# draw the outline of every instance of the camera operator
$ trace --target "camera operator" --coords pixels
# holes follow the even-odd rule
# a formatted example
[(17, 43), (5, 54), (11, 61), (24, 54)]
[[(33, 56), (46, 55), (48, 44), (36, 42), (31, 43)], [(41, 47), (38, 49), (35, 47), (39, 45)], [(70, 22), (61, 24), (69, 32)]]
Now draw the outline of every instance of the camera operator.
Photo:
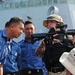
[[(52, 37), (52, 40), (48, 39), (47, 38), (42, 41), (40, 45), (37, 49), (36, 52), (37, 56), (43, 55), (41, 54), (44, 53), (43, 58), (44, 61), (46, 65), (47, 70), (49, 71), (49, 75), (66, 75), (64, 66), (62, 66), (62, 65), (59, 61), (59, 59), (63, 52), (68, 51), (68, 52), (73, 48), (73, 44), (71, 40), (64, 39), (61, 41), (60, 39), (64, 37), (62, 36), (66, 37), (63, 35), (62, 34), (61, 38), (57, 37), (61, 35), (58, 34), (54, 34)], [(63, 20), (62, 20), (61, 16), (54, 14), (50, 15), (46, 18), (48, 19), (43, 21), (43, 25), (49, 29), (49, 31), (50, 29), (49, 33), (53, 31), (53, 32), (58, 31), (60, 31), (60, 28), (56, 28), (56, 24), (60, 24), (60, 25), (64, 24)], [(54, 28), (54, 30), (50, 30), (52, 28)]]

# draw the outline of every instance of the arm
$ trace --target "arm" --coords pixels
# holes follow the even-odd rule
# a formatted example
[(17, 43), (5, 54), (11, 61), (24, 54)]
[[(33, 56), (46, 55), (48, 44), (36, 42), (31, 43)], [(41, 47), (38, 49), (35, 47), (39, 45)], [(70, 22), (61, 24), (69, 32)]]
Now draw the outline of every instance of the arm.
[[(44, 41), (43, 39), (39, 46), (36, 50), (36, 54), (37, 56), (41, 56), (44, 52), (46, 48), (46, 45), (49, 44), (49, 45), (54, 44), (56, 42), (60, 42), (60, 40), (56, 39), (51, 40), (48, 36), (46, 39), (45, 37)], [(52, 36), (54, 37), (58, 35), (59, 34), (55, 34), (55, 35)], [(49, 42), (49, 40), (50, 40), (50, 41)], [(50, 44), (50, 43), (51, 43), (52, 44)]]
[(64, 47), (66, 47), (66, 51), (69, 52), (74, 48), (74, 46), (72, 40), (66, 39), (65, 38), (62, 42)]
[(22, 48), (18, 47), (18, 51), (17, 62), (19, 71), (16, 73), (14, 74), (16, 75), (20, 75), (20, 71), (21, 59), (21, 49)]
[(0, 75), (3, 75), (3, 66), (4, 65), (0, 64)]
[(37, 56), (41, 56), (44, 52), (46, 47), (44, 40), (43, 40), (40, 44), (38, 48), (36, 50), (36, 54)]

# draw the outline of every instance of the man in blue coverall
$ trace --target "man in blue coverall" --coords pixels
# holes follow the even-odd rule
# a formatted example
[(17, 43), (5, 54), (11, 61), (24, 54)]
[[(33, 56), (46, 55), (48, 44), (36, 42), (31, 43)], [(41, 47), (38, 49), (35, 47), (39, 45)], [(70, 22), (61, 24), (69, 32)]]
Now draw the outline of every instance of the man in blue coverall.
[(24, 28), (24, 24), (23, 20), (17, 17), (15, 17), (11, 18), (7, 23), (6, 22), (5, 29), (1, 30), (0, 33), (0, 75), (14, 75), (14, 73), (18, 72), (18, 68), (20, 63), (21, 51), (21, 50), (18, 44), (11, 39), (16, 38), (18, 38), (21, 33), (22, 33)]
[(20, 68), (21, 70), (20, 75), (47, 75), (47, 70), (46, 70), (44, 62), (43, 62), (41, 57), (37, 57), (36, 54), (36, 49), (39, 45), (41, 41), (42, 40), (38, 40), (36, 39), (32, 41), (31, 39), (31, 35), (35, 32), (35, 27), (33, 23), (34, 22), (28, 21), (26, 21), (24, 25), (24, 29), (25, 39), (23, 39), (23, 40), (19, 42), (22, 52), (21, 56), (22, 54), (21, 58), (21, 62), (20, 66), (21, 64)]

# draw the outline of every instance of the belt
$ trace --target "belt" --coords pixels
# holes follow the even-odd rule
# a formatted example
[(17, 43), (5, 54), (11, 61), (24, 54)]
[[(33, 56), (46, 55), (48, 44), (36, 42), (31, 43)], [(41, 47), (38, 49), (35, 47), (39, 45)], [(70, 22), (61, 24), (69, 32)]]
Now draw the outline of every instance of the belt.
[(6, 74), (2, 74), (5, 75), (15, 75), (15, 73), (10, 74), (10, 73)]
[(4, 75), (14, 75), (18, 73), (19, 72), (13, 72), (15, 73), (11, 73), (3, 74)]
[(43, 69), (32, 69), (28, 70), (21, 70), (20, 74), (21, 72), (21, 75), (23, 74), (27, 74), (32, 75), (30, 74), (41, 73), (39, 72), (43, 73), (42, 70)]
[(64, 68), (62, 67), (51, 67), (50, 73), (51, 72), (55, 73), (64, 71)]

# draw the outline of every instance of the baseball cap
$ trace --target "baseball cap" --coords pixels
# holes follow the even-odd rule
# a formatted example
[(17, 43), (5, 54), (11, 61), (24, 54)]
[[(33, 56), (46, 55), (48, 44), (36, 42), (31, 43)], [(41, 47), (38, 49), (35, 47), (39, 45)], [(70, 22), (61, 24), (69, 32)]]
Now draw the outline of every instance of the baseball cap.
[(60, 23), (60, 24), (64, 24), (63, 19), (61, 18), (62, 17), (56, 14), (52, 14), (48, 16), (46, 20), (43, 21), (43, 24), (46, 28), (48, 24), (47, 23), (48, 20), (54, 20)]

